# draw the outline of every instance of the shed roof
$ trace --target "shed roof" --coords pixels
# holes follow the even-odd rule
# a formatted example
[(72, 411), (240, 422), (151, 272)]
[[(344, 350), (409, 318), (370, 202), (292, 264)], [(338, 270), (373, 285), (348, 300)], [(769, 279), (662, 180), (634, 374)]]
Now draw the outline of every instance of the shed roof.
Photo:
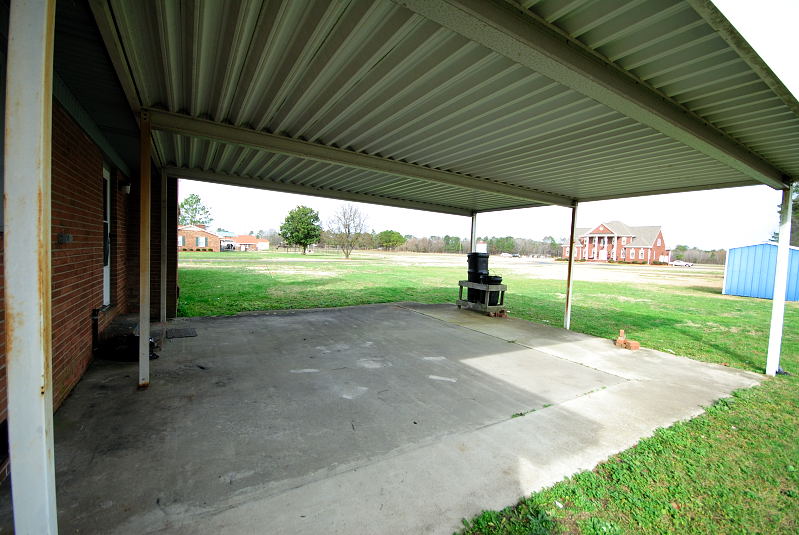
[(157, 157), (173, 176), (459, 214), (640, 195), (765, 183), (778, 189), (799, 176), (799, 103), (708, 0), (508, 1), (458, 0), (290, 1), (224, 4), (208, 1), (154, 3), (95, 0), (91, 7), (132, 109), (151, 113)]
[[(729, 251), (751, 247), (761, 247), (763, 246), (778, 247), (778, 243), (767, 241), (759, 243), (755, 244), (752, 244), (744, 246), (734, 247), (729, 248)], [(799, 246), (789, 246), (789, 249), (794, 250), (799, 250)]]
[(269, 240), (264, 238), (258, 238), (252, 235), (238, 235), (236, 236), (232, 236), (231, 240), (239, 244), (250, 244), (265, 243), (269, 243)]

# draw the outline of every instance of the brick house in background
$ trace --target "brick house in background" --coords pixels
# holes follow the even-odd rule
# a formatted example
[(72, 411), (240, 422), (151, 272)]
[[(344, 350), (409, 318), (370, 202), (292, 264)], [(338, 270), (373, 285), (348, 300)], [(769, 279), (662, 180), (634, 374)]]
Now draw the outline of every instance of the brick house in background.
[(180, 251), (186, 250), (209, 249), (215, 252), (221, 252), (221, 242), (222, 238), (218, 235), (206, 229), (205, 225), (196, 224), (198, 225), (186, 225), (178, 226), (178, 235), (177, 246)]
[[(575, 260), (581, 260), (599, 262), (636, 262), (649, 264), (653, 262), (669, 262), (670, 252), (666, 247), (660, 226), (629, 226), (619, 221), (612, 221), (601, 224), (594, 228), (575, 228)], [(567, 259), (569, 252), (568, 245), (564, 245), (562, 251), (562, 256)]]
[(270, 243), (268, 239), (262, 238), (258, 238), (252, 235), (240, 235), (231, 237), (230, 239), (233, 243), (233, 247), (235, 250), (246, 251), (259, 251), (268, 250)]

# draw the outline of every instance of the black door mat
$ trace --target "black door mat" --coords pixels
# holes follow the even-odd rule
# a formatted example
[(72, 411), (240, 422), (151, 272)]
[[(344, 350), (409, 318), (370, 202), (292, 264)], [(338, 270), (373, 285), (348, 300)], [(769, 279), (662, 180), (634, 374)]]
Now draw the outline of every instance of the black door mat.
[(196, 337), (197, 335), (196, 329), (192, 328), (174, 328), (166, 330), (166, 337), (169, 339), (177, 338)]

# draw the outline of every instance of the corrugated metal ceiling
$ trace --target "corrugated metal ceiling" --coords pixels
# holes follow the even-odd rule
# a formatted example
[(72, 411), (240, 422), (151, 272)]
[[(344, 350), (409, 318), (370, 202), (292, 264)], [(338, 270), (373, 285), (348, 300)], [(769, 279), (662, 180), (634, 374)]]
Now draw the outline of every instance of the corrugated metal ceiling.
[[(113, 0), (109, 3), (141, 105), (442, 170), (580, 200), (756, 183), (752, 178), (657, 131), (392, 2), (261, 0), (228, 3), (211, 1), (135, 2)], [(530, 0), (515, 3), (517, 8), (573, 38), (716, 127), (786, 174), (799, 177), (799, 117), (685, 0), (592, 1)], [(160, 132), (153, 138), (164, 165), (250, 179), (255, 187), (269, 187), (269, 181), (311, 187), (318, 191), (350, 192), (426, 204), (441, 211), (480, 211), (541, 204), (512, 197), (273, 154), (268, 151)]]
[(526, 0), (518, 3), (536, 17), (556, 26), (578, 41), (724, 132), (793, 177), (799, 176), (799, 107), (785, 102), (753, 69), (747, 58), (733, 48), (715, 28), (698, 13), (697, 8), (712, 17), (712, 8), (707, 1), (655, 0), (615, 0), (564, 2), (560, 0)]

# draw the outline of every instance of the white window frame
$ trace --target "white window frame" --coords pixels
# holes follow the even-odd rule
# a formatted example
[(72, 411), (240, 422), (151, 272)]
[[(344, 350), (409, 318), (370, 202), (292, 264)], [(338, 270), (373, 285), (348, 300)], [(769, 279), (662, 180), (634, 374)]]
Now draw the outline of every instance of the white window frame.
[(640, 248), (639, 251), (638, 259), (641, 260), (645, 259), (644, 258), (644, 248)]
[(623, 247), (621, 250), (621, 258), (624, 259), (626, 258), (626, 254), (625, 251), (626, 251)]
[(185, 236), (181, 235), (179, 235), (178, 238), (178, 246), (180, 247), (185, 246)]
[(207, 247), (207, 237), (201, 236), (197, 236), (195, 242), (195, 246), (198, 247)]
[(659, 246), (661, 246), (662, 242), (660, 238), (658, 238), (657, 241), (656, 245)]

